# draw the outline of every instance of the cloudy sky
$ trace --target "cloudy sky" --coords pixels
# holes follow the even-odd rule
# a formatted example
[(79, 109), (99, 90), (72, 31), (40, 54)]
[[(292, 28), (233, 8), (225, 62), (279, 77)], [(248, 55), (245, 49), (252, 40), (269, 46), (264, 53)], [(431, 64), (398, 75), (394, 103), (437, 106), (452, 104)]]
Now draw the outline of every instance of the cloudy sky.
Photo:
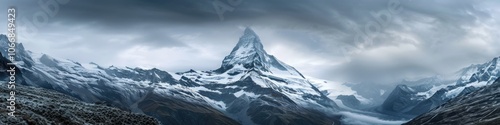
[[(350, 81), (376, 79), (394, 79), (418, 77), (452, 72), (475, 63), (484, 63), (500, 55), (500, 1), (496, 0), (344, 0), (242, 0), (229, 3), (225, 0), (84, 0), (41, 0), (37, 1), (1, 0), (0, 10), (6, 10), (10, 6), (17, 7), (18, 37), (28, 50), (85, 63), (94, 62), (107, 67), (111, 65), (150, 68), (155, 67), (173, 72), (184, 71), (191, 69), (202, 70), (210, 70), (218, 68), (222, 60), (232, 49), (247, 26), (252, 27), (260, 37), (268, 53), (293, 66), (306, 75), (334, 81)], [(50, 6), (48, 10), (58, 10), (48, 13), (42, 2), (57, 3), (58, 6)], [(7, 29), (6, 25), (0, 25), (0, 29)], [(0, 20), (8, 20), (3, 15)], [(218, 14), (217, 9), (225, 12)], [(0, 30), (3, 34), (7, 30)]]

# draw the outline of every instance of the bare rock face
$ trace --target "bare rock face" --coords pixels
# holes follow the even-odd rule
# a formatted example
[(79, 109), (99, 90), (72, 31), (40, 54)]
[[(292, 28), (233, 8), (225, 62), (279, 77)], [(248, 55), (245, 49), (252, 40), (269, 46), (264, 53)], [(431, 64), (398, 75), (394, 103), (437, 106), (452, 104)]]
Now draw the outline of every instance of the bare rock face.
[(462, 95), (457, 97), (438, 107), (427, 113), (421, 115), (406, 123), (406, 125), (426, 125), (449, 124), (457, 124), (464, 125), (473, 124), (496, 125), (500, 124), (500, 79), (497, 79), (492, 85), (483, 87), (478, 90), (471, 93)]

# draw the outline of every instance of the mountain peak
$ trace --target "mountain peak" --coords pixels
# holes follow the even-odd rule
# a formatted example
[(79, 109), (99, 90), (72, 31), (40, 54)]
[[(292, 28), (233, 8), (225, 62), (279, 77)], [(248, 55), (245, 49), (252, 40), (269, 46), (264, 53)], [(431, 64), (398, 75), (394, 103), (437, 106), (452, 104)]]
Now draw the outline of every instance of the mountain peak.
[[(267, 54), (263, 48), (263, 46), (259, 37), (251, 28), (247, 27), (245, 30), (243, 35), (240, 39), (238, 43), (233, 49), (231, 53), (231, 54), (235, 53), (236, 54), (240, 54), (243, 52), (252, 51), (252, 50), (257, 54), (262, 54), (267, 55)], [(253, 53), (248, 53), (251, 54), (255, 54)], [(241, 50), (243, 51), (240, 51)]]
[(239, 41), (228, 56), (227, 55), (223, 61), (222, 68), (229, 68), (238, 64), (243, 65), (247, 68), (254, 67), (252, 66), (259, 65), (265, 65), (261, 63), (263, 63), (270, 59), (268, 54), (265, 51), (259, 37), (257, 35), (252, 29), (248, 28), (246, 28), (244, 32), (243, 36), (240, 37)]
[(272, 69), (276, 72), (280, 72), (284, 71), (290, 73), (288, 74), (303, 76), (291, 66), (285, 64), (278, 60), (273, 56), (268, 54), (264, 49), (263, 45), (259, 37), (252, 29), (247, 27), (244, 31), (244, 34), (240, 38), (237, 44), (233, 49), (229, 55), (225, 57), (220, 68), (216, 71), (220, 72), (224, 72), (238, 65), (242, 66), (246, 69), (254, 69), (267, 72), (273, 72)]
[(246, 35), (252, 35), (257, 36), (255, 32), (249, 27), (246, 27), (244, 33)]

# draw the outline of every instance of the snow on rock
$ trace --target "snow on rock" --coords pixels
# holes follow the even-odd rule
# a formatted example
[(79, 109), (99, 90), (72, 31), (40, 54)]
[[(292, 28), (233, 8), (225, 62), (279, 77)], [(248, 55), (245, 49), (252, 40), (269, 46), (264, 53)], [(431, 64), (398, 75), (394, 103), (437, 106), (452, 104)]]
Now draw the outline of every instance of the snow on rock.
[(489, 86), (485, 86), (473, 92), (466, 94), (460, 95), (435, 108), (429, 112), (423, 114), (413, 119), (404, 125), (425, 125), (448, 124), (477, 124), (492, 125), (500, 123), (500, 112), (499, 108), (500, 104), (498, 103), (500, 100), (500, 79), (498, 79)]
[(259, 37), (257, 35), (252, 29), (246, 27), (244, 34), (228, 56), (226, 56), (222, 62), (221, 68), (215, 71), (224, 72), (232, 68), (237, 65), (242, 65), (245, 69), (254, 68), (263, 71), (278, 74), (294, 75), (304, 77), (299, 72), (292, 67), (278, 60), (273, 56), (268, 54), (264, 49)]

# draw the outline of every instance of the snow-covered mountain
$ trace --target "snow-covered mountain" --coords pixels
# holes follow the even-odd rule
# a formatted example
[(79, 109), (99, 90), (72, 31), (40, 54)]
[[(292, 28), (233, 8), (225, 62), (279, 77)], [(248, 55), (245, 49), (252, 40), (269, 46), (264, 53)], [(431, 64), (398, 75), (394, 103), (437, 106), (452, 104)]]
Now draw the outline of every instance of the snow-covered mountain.
[[(260, 40), (256, 33), (249, 28), (247, 28), (237, 44), (229, 55), (225, 57), (220, 68), (212, 71), (199, 71), (193, 70), (174, 74), (157, 69), (147, 69), (123, 67), (123, 68), (113, 66), (105, 67), (93, 63), (83, 64), (69, 60), (54, 57), (44, 54), (27, 51), (22, 44), (16, 44), (16, 62), (21, 71), (26, 82), (21, 84), (54, 90), (71, 96), (83, 101), (93, 103), (102, 103), (125, 110), (129, 110), (138, 113), (143, 113), (154, 117), (164, 124), (299, 124), (326, 124), (339, 123), (339, 117), (332, 114), (338, 110), (338, 106), (294, 68), (280, 61), (273, 56), (266, 53)], [(7, 41), (5, 35), (0, 35), (0, 49), (7, 50)], [(205, 120), (191, 120), (193, 119), (207, 119)]]
[[(5, 113), (0, 114), (0, 124), (4, 125), (17, 124), (22, 125), (37, 124), (81, 124), (79, 125), (88, 124), (137, 124), (160, 125), (159, 121), (152, 117), (141, 114), (131, 113), (103, 105), (85, 103), (77, 99), (64, 94), (49, 90), (32, 86), (28, 87), (20, 84), (25, 84), (25, 80), (23, 78), (23, 73), (16, 66), (15, 75), (16, 79), (15, 80), (17, 84), (13, 92), (15, 92), (15, 102), (16, 109), (14, 113), (16, 117), (12, 117)], [(6, 64), (12, 62), (3, 56), (0, 59), (0, 82), (7, 83), (10, 78), (10, 73), (6, 71), (12, 68)], [(0, 94), (0, 105), (7, 108), (10, 104), (7, 99), (12, 97), (8, 94)], [(0, 87), (0, 93), (11, 93), (12, 89), (5, 87)]]
[(380, 107), (379, 111), (384, 113), (396, 115), (406, 115), (410, 118), (425, 113), (449, 100), (461, 95), (463, 95), (474, 91), (481, 87), (491, 85), (495, 79), (499, 78), (500, 65), (497, 62), (499, 61), (499, 57), (493, 58), (493, 60), (483, 64), (469, 66), (458, 71), (451, 79), (456, 78), (450, 82), (450, 78), (433, 80), (424, 84), (411, 86), (403, 85), (399, 85), (394, 89), (390, 95)]
[[(237, 44), (229, 55), (225, 57), (220, 68), (213, 71), (197, 71), (193, 70), (176, 74), (181, 76), (180, 81), (185, 81), (192, 84), (194, 91), (204, 96), (213, 103), (218, 105), (219, 109), (228, 111), (232, 115), (237, 117), (236, 119), (246, 124), (252, 124), (250, 122), (261, 124), (271, 124), (272, 119), (278, 120), (280, 124), (297, 124), (301, 123), (316, 124), (329, 124), (333, 123), (335, 119), (331, 119), (320, 114), (327, 114), (332, 113), (338, 110), (338, 106), (330, 99), (303, 76), (302, 74), (292, 67), (278, 60), (273, 56), (266, 53), (259, 38), (251, 29), (247, 28)], [(297, 118), (290, 119), (292, 116)]]
[(220, 68), (215, 71), (222, 73), (234, 68), (236, 66), (240, 66), (246, 69), (252, 69), (256, 70), (270, 73), (278, 75), (285, 75), (303, 78), (305, 77), (294, 68), (280, 61), (273, 56), (266, 53), (260, 40), (256, 33), (250, 28), (245, 28), (244, 34), (228, 56), (225, 57)]

